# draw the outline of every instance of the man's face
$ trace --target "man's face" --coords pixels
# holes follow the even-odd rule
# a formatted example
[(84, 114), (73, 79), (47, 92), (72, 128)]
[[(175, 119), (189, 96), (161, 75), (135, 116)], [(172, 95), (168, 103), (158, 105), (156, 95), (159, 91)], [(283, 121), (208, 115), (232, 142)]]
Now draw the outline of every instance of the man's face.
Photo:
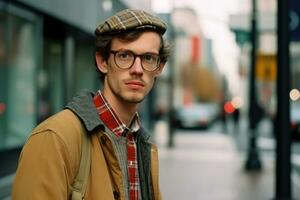
[[(117, 66), (114, 60), (114, 56), (111, 52), (107, 62), (103, 60), (99, 54), (96, 54), (96, 58), (98, 67), (102, 72), (106, 74), (104, 81), (103, 93), (108, 100), (113, 101), (118, 101), (118, 103), (130, 103), (137, 104), (141, 102), (149, 92), (153, 86), (155, 79), (161, 72), (163, 68), (164, 64), (162, 62), (156, 70), (152, 72), (146, 71), (142, 68), (141, 57), (137, 57), (130, 69), (122, 69)], [(139, 55), (142, 54), (149, 53), (158, 55), (160, 46), (160, 39), (159, 35), (155, 32), (144, 32), (137, 40), (130, 42), (126, 42), (116, 38), (112, 40), (111, 49), (112, 51), (127, 50)]]

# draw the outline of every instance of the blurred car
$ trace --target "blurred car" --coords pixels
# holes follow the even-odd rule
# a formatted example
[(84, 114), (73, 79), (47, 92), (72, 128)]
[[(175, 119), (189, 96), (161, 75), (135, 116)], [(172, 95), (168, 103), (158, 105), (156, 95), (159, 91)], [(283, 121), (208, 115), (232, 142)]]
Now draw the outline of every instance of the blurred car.
[(176, 128), (184, 128), (191, 129), (189, 128), (201, 129), (205, 129), (209, 127), (211, 125), (219, 118), (220, 114), (220, 105), (216, 103), (196, 103), (194, 104), (180, 107), (175, 110), (175, 124)]
[(294, 141), (300, 142), (300, 102), (296, 102), (292, 101), (290, 105), (290, 112), (291, 130), (293, 142)]

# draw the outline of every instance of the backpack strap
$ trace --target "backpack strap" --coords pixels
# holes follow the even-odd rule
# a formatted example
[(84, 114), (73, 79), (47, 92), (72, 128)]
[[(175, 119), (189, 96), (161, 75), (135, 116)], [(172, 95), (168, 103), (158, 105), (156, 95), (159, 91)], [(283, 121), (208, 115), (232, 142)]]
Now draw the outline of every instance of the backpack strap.
[(75, 178), (72, 187), (72, 196), (71, 200), (83, 200), (84, 198), (90, 171), (91, 159), (91, 144), (90, 139), (87, 134), (86, 131), (82, 130), (81, 133), (81, 156), (78, 173)]

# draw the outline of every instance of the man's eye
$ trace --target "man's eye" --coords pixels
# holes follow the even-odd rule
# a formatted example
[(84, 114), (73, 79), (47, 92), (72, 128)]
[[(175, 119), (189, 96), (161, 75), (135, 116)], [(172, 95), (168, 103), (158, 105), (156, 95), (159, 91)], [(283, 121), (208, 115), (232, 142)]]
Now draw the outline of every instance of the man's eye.
[(123, 60), (128, 59), (130, 59), (132, 57), (130, 53), (128, 52), (119, 52), (118, 54), (118, 58)]
[(157, 59), (155, 55), (147, 54), (143, 56), (144, 61), (145, 61), (149, 63), (154, 63), (158, 60)]
[(155, 56), (151, 55), (146, 55), (148, 54), (144, 55), (144, 60), (148, 62), (155, 62)]

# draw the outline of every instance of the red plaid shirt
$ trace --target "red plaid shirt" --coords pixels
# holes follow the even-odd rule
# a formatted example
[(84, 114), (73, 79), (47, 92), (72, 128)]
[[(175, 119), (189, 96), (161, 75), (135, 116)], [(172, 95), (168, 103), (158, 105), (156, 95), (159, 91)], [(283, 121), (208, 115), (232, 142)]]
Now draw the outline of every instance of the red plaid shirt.
[[(136, 143), (134, 136), (128, 127), (123, 123), (121, 121), (115, 113), (107, 101), (104, 97), (99, 90), (97, 94), (94, 98), (94, 103), (98, 111), (99, 117), (108, 128), (118, 137), (125, 136), (127, 139), (127, 153), (128, 157), (127, 162), (128, 173), (129, 189), (129, 200), (139, 200), (140, 196), (140, 184), (138, 172), (137, 151)], [(140, 128), (139, 123), (136, 117), (136, 127), (134, 127), (136, 131)]]

